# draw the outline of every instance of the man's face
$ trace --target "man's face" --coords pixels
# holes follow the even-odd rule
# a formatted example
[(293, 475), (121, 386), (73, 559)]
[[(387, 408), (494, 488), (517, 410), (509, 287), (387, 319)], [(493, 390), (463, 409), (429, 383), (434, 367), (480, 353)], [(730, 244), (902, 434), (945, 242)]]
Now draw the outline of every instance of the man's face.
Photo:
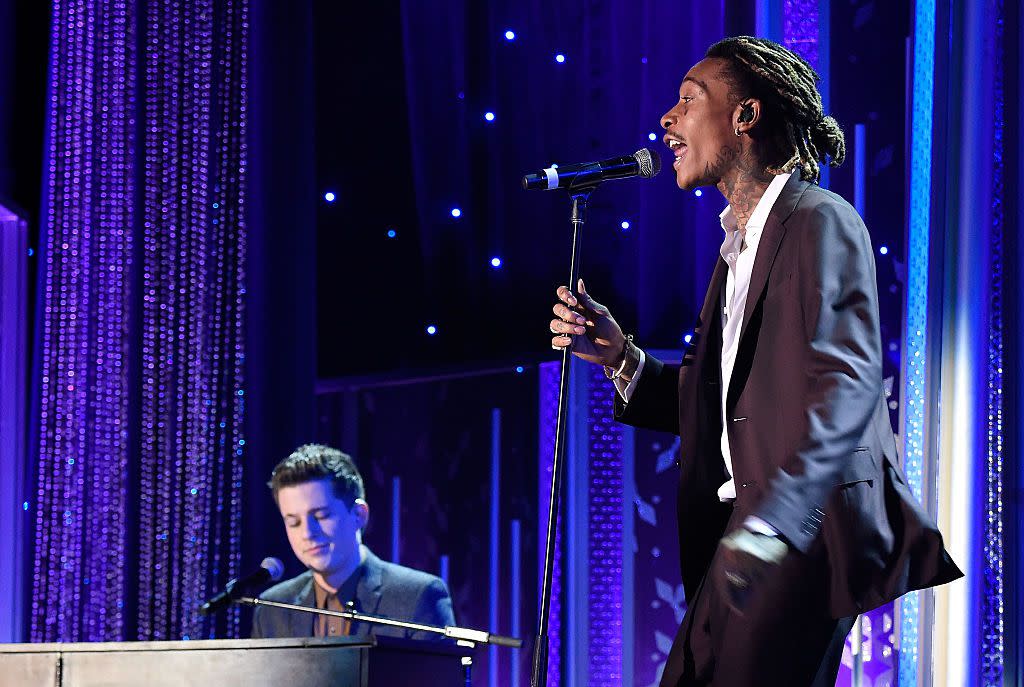
[(701, 186), (716, 185), (725, 171), (732, 165), (741, 150), (734, 132), (735, 118), (739, 109), (732, 99), (728, 82), (720, 75), (728, 62), (720, 58), (706, 58), (692, 67), (684, 78), (679, 91), (679, 100), (660, 120), (666, 132), (664, 140), (675, 156), (674, 167), (678, 188), (691, 189)]
[(289, 542), (296, 557), (308, 568), (326, 578), (330, 578), (334, 573), (355, 567), (359, 560), (360, 529), (365, 526), (368, 515), (368, 508), (363, 500), (357, 500), (350, 510), (343, 500), (336, 496), (330, 480), (322, 479), (280, 488), (277, 494), (278, 506), (284, 522)]

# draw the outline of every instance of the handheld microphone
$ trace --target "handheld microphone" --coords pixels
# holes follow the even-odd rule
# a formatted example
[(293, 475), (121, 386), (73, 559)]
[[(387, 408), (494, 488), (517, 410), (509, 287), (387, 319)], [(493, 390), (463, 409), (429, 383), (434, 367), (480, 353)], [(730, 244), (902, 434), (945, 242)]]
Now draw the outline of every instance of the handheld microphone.
[(246, 590), (261, 586), (269, 582), (278, 580), (283, 576), (284, 570), (283, 564), (279, 559), (272, 557), (267, 557), (261, 563), (257, 570), (243, 577), (229, 581), (224, 590), (202, 605), (199, 610), (200, 615), (211, 615), (230, 605), (233, 601), (241, 597)]
[(645, 178), (651, 178), (658, 174), (661, 168), (661, 157), (647, 148), (642, 148), (632, 155), (607, 159), (595, 162), (560, 166), (547, 168), (538, 173), (525, 175), (522, 180), (522, 185), (525, 190), (551, 190), (562, 188), (570, 190), (590, 188), (604, 181), (639, 176)]

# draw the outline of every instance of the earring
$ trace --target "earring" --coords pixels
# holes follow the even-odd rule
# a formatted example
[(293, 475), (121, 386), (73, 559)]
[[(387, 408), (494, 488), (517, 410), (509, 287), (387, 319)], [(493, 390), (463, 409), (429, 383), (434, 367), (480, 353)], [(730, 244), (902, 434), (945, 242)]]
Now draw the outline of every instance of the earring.
[(740, 131), (738, 126), (737, 125), (734, 132), (737, 137), (741, 136), (742, 134)]

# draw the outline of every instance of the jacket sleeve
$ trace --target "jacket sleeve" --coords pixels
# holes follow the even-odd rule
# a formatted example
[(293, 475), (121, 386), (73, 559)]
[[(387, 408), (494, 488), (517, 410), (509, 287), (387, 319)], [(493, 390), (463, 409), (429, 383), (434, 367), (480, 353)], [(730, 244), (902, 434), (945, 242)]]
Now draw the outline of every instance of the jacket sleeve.
[[(455, 622), (451, 598), (443, 580), (435, 577), (426, 587), (418, 600), (414, 622), (440, 627), (454, 626)], [(415, 632), (410, 635), (411, 639), (424, 639), (429, 640), (444, 639), (444, 636), (433, 633)]]
[(250, 638), (255, 639), (259, 639), (266, 638), (262, 625), (262, 609), (259, 607), (255, 607), (253, 615)]
[(868, 424), (881, 393), (881, 352), (876, 274), (869, 235), (860, 217), (848, 205), (828, 204), (814, 209), (800, 236), (799, 283), (804, 322), (805, 374), (806, 383), (803, 401), (806, 430), (794, 455), (790, 456), (771, 481), (765, 498), (755, 515), (774, 527), (798, 550), (806, 552), (817, 535), (829, 495), (841, 479)]
[(624, 423), (637, 427), (679, 435), (680, 430), (679, 423), (679, 366), (667, 365), (645, 351), (645, 361), (643, 369), (629, 403), (625, 403), (619, 394), (615, 393), (615, 418)]

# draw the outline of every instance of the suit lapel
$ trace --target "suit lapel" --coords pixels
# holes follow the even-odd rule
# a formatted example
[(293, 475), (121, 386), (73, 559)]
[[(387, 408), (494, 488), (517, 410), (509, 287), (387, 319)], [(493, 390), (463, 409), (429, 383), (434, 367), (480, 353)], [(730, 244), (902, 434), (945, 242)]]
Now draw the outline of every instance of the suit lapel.
[(800, 198), (810, 184), (799, 180), (798, 175), (793, 175), (787, 182), (772, 208), (763, 228), (752, 271), (741, 325), (739, 345), (742, 346), (747, 332), (749, 321), (764, 291), (781, 242), (786, 233), (785, 222), (793, 212)]
[[(312, 636), (316, 615), (296, 611), (289, 613), (289, 620), (291, 627), (291, 636)], [(314, 584), (312, 573), (306, 572), (307, 580), (291, 602), (296, 605), (313, 608), (316, 606), (313, 584)]]
[(747, 296), (744, 307), (743, 317), (740, 332), (740, 346), (748, 330), (748, 324), (753, 312), (765, 289), (769, 275), (782, 240), (785, 234), (785, 227), (773, 217), (769, 216), (763, 229), (751, 274)]
[[(356, 604), (359, 611), (370, 615), (378, 615), (382, 597), (383, 575), (383, 567), (380, 560), (369, 549), (364, 546), (364, 573), (357, 584), (356, 595)], [(353, 634), (366, 634), (373, 631), (371, 626), (355, 628)]]
[(728, 267), (724, 260), (720, 256), (713, 271), (709, 286), (699, 316), (694, 332), (695, 343), (684, 354), (683, 366), (691, 365), (706, 347), (707, 331), (712, 322), (716, 321), (714, 309), (718, 307), (721, 294)]
[(752, 271), (745, 304), (737, 348), (736, 361), (727, 392), (726, 412), (731, 413), (735, 405), (741, 384), (745, 383), (746, 375), (742, 374), (743, 364), (750, 343), (748, 339), (748, 325), (763, 295), (782, 241), (786, 233), (786, 222), (795, 209), (801, 197), (810, 184), (801, 180), (794, 174), (787, 182), (772, 208), (763, 228)]

